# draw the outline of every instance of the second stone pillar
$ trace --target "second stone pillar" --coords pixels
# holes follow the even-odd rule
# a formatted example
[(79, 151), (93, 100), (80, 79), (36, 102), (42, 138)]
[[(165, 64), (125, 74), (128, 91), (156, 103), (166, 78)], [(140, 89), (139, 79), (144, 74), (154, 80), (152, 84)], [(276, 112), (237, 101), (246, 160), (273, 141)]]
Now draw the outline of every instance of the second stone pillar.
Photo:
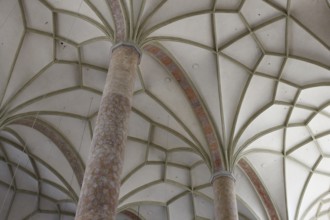
[(238, 214), (236, 198), (235, 187), (235, 180), (231, 173), (223, 171), (219, 173), (214, 175), (212, 181), (213, 188), (214, 194), (214, 201), (215, 219), (218, 220), (238, 220)]
[(127, 137), (127, 129), (128, 119), (131, 109), (131, 103), (137, 69), (141, 54), (137, 48), (128, 44), (119, 44), (113, 48), (109, 69), (102, 97), (93, 137), (91, 147), (89, 158), (87, 164), (76, 214), (76, 220), (115, 220), (120, 187), (120, 181), (123, 163), (124, 150)]

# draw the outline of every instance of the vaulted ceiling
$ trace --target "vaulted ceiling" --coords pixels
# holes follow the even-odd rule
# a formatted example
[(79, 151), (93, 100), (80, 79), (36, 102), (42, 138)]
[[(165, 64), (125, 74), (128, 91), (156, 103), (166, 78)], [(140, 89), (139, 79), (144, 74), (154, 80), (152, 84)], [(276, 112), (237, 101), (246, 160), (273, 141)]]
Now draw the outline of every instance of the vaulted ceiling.
[(119, 220), (145, 219), (160, 220), (192, 219), (197, 220), (213, 219), (213, 193), (210, 181), (214, 168), (213, 142), (220, 153), (224, 168), (234, 172), (240, 219), (267, 219), (274, 215), (277, 219), (330, 219), (330, 3), (326, 0), (208, 0), (199, 1), (164, 0), (0, 0), (0, 219), (73, 219), (108, 66), (112, 45), (123, 39), (137, 45), (143, 52), (135, 87), (119, 204)]

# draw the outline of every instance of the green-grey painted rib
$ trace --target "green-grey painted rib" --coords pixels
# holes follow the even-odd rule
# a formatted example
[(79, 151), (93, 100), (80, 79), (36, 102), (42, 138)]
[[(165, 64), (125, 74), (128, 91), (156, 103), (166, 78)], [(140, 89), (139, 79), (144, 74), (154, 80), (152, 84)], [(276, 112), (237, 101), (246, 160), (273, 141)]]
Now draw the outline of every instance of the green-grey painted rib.
[(237, 160), (238, 161), (239, 161), (249, 155), (253, 154), (262, 153), (275, 155), (280, 156), (284, 158), (286, 156), (282, 155), (284, 154), (275, 150), (260, 148), (255, 148), (253, 149), (247, 150), (242, 153)]
[[(251, 31), (251, 32), (255, 32), (261, 29), (266, 26), (276, 22), (280, 20), (285, 18), (287, 16), (282, 15), (278, 15), (280, 16), (275, 17), (260, 24), (254, 27), (250, 27)], [(224, 44), (219, 48), (219, 51), (221, 51), (227, 48), (231, 45), (243, 38), (250, 34), (250, 31), (248, 30), (231, 39)]]
[(88, 124), (89, 130), (90, 138), (92, 141), (93, 133), (93, 128), (92, 123), (90, 119), (88, 119)]
[(294, 59), (308, 63), (316, 65), (329, 71), (330, 71), (330, 64), (329, 66), (323, 63), (304, 57), (294, 54), (287, 54), (289, 55), (279, 53), (271, 52), (268, 51), (266, 54), (269, 55), (282, 57), (286, 58), (285, 57), (292, 59)]
[(56, 60), (57, 54), (56, 45), (56, 41), (55, 37), (57, 32), (56, 28), (57, 24), (57, 20), (56, 13), (52, 12), (52, 25), (53, 37), (52, 35), (53, 41), (53, 60)]
[[(167, 165), (169, 167), (173, 167), (187, 171), (191, 170), (190, 169), (190, 166), (181, 164), (179, 163), (172, 162), (168, 162), (168, 161), (169, 160), (165, 161), (165, 165)], [(150, 162), (147, 162), (148, 165)], [(159, 161), (156, 162), (159, 163)]]
[(253, 75), (253, 70), (248, 67), (244, 64), (239, 61), (238, 61), (232, 57), (220, 51), (218, 51), (218, 54), (221, 55), (229, 60), (234, 63), (241, 67), (245, 70), (248, 75)]
[(146, 147), (145, 158), (145, 162), (148, 161), (149, 154), (150, 148), (150, 144), (151, 144), (154, 137), (154, 132), (155, 128), (154, 125), (150, 124), (149, 125), (148, 137)]
[(23, 0), (22, 0), (17, 1), (19, 2), (20, 10), (21, 12), (22, 22), (25, 29), (27, 26), (26, 15), (22, 1), (23, 3)]
[(107, 36), (111, 37), (109, 38), (114, 38), (112, 37), (110, 32), (107, 28), (96, 21), (90, 18), (89, 17), (82, 14), (81, 14), (67, 10), (63, 9), (55, 9), (54, 7), (53, 12), (60, 14), (64, 14), (81, 19), (87, 22), (96, 27)]
[[(230, 168), (230, 158), (229, 158), (227, 153), (225, 152), (228, 152), (228, 146), (229, 148), (226, 132), (226, 124), (224, 118), (225, 118), (224, 113), (224, 108), (223, 99), (222, 88), (220, 70), (220, 64), (218, 54), (218, 47), (216, 23), (215, 11), (216, 1), (214, 1), (213, 6), (213, 12), (211, 15), (211, 22), (213, 45), (214, 49), (216, 53), (215, 59), (216, 63), (217, 88), (218, 95), (219, 107), (220, 112), (219, 112), (221, 123), (220, 121), (222, 133), (220, 132), (218, 128), (214, 126), (215, 135), (217, 136), (219, 144), (219, 146), (223, 162), (222, 162), (225, 170), (229, 170)], [(216, 125), (215, 121), (211, 117), (212, 123), (213, 125)]]
[[(290, 52), (290, 49), (289, 44), (290, 46), (289, 30), (289, 26), (290, 16), (289, 18), (290, 11), (287, 11), (287, 15), (288, 15), (285, 19), (285, 36), (284, 43), (285, 53), (285, 57), (289, 57), (288, 56)], [(289, 2), (286, 4), (290, 4)]]
[[(109, 69), (105, 68), (91, 64), (82, 62), (81, 64), (82, 66), (90, 68), (96, 70), (107, 73)], [(78, 61), (62, 60), (56, 60), (53, 62), (63, 64), (69, 64), (78, 65)]]
[[(40, 187), (40, 183), (42, 183), (43, 182), (53, 186), (54, 187), (62, 192), (68, 196), (74, 201), (75, 199), (70, 192), (63, 187), (54, 182), (51, 181), (46, 179), (40, 178), (39, 174), (35, 173), (33, 173), (29, 170), (17, 163), (10, 161), (9, 161), (4, 158), (4, 161), (8, 164), (8, 166), (16, 167), (23, 172), (32, 178), (38, 183), (36, 183), (38, 186), (38, 192), (35, 193), (38, 195), (38, 200), (40, 199), (39, 196), (41, 193)], [(17, 188), (16, 183), (14, 183), (13, 187), (12, 187), (14, 191), (18, 191), (22, 189)], [(2, 137), (0, 137), (0, 141), (1, 139), (3, 141)], [(1, 157), (0, 156), (0, 160), (3, 160)]]
[(213, 48), (207, 45), (205, 45), (201, 43), (187, 39), (183, 38), (168, 36), (152, 36), (154, 37), (149, 37), (140, 42), (141, 47), (142, 47), (150, 43), (165, 41), (169, 41), (178, 43), (182, 43), (194, 46), (199, 48), (204, 49), (211, 52), (212, 53), (216, 54), (216, 50)]
[[(159, 123), (158, 123), (150, 119), (148, 119), (152, 121), (149, 122), (153, 124), (156, 126), (161, 129), (162, 129), (175, 136), (179, 138), (180, 139), (197, 152), (204, 160), (208, 161), (206, 155), (203, 154), (203, 149), (202, 149), (197, 146), (184, 136), (180, 134), (180, 133), (175, 130), (168, 127)], [(133, 112), (134, 112), (140, 115), (140, 114), (144, 114), (143, 113), (134, 108), (132, 108)]]
[[(220, 146), (223, 146), (224, 149), (227, 149), (228, 145), (227, 146), (226, 126), (224, 118), (225, 118), (224, 113), (224, 108), (223, 99), (221, 78), (220, 71), (220, 63), (218, 55), (218, 46), (217, 27), (216, 22), (215, 13), (211, 13), (211, 22), (212, 34), (213, 46), (216, 53), (215, 59), (216, 63), (217, 84), (218, 97), (220, 112), (219, 112), (221, 123), (221, 131), (223, 132), (218, 131), (219, 135)], [(227, 154), (224, 154), (224, 163), (225, 169), (228, 169), (229, 165), (228, 160), (229, 162)], [(215, 0), (213, 3), (213, 11), (215, 10), (216, 2)]]
[(97, 89), (87, 86), (80, 86), (80, 90), (81, 89), (88, 91), (97, 95), (102, 96), (103, 91)]
[(313, 138), (312, 137), (308, 137), (308, 138), (300, 142), (288, 150), (286, 151), (286, 155), (289, 155), (301, 147), (313, 141)]
[(318, 208), (316, 212), (316, 216), (314, 217), (319, 218), (320, 216), (320, 214), (322, 206), (323, 205), (322, 200), (319, 204)]
[(162, 0), (162, 1), (158, 3), (156, 7), (151, 12), (151, 13), (147, 15), (143, 21), (142, 21), (140, 26), (138, 30), (137, 37), (137, 42), (139, 42), (141, 38), (141, 34), (142, 35), (145, 28), (145, 26), (148, 20), (155, 14), (156, 14), (156, 12), (168, 1), (166, 0)]
[[(230, 140), (229, 151), (230, 155), (229, 156), (231, 168), (232, 169), (234, 168), (235, 164), (233, 163), (232, 156), (236, 147), (236, 145), (240, 137), (249, 125), (255, 118), (249, 122), (245, 124), (243, 124), (242, 128), (238, 129), (237, 133), (237, 137), (235, 137), (235, 132), (239, 115), (241, 112), (241, 108), (244, 102), (244, 100), (246, 97), (247, 92), (251, 82), (253, 78), (254, 73), (258, 67), (264, 56), (263, 54), (262, 56), (260, 56), (253, 69), (253, 71), (245, 85), (246, 87), (243, 91), (240, 97), (239, 103), (239, 107), (238, 107), (236, 112), (235, 113), (235, 117), (230, 136), (231, 137)], [(261, 107), (260, 111), (262, 109)]]
[(321, 147), (316, 138), (316, 137), (309, 126), (307, 124), (306, 129), (308, 132), (313, 141), (313, 142), (316, 146), (319, 152), (322, 156), (324, 156), (324, 152), (323, 152)]
[(237, 11), (240, 12), (241, 11), (243, 6), (244, 6), (245, 2), (245, 0), (240, 0), (240, 2), (238, 6)]
[(320, 218), (326, 215), (327, 215), (329, 219), (330, 214), (330, 211), (329, 210), (325, 210), (323, 211), (322, 211), (318, 213), (317, 212), (317, 216), (310, 219), (311, 220), (317, 220), (322, 219)]
[(54, 34), (50, 32), (48, 32), (41, 30), (36, 29), (31, 27), (27, 27), (26, 30), (26, 32), (38, 34), (44, 36), (51, 38), (53, 38)]
[(282, 78), (284, 68), (286, 64), (288, 59), (286, 58), (288, 57), (285, 57), (282, 62), (280, 68), (278, 76), (277, 80), (278, 79), (275, 83), (274, 91), (273, 96), (273, 101), (277, 100), (276, 99), (276, 97), (279, 85), (280, 85), (279, 83)]
[(169, 149), (167, 151), (168, 153), (183, 152), (189, 152), (197, 155), (200, 156), (200, 155), (196, 153), (197, 152), (192, 149), (193, 148), (181, 147), (182, 148), (179, 147), (175, 148)]
[(69, 192), (68, 189), (67, 189), (60, 185), (56, 183), (46, 179), (42, 178), (41, 177), (38, 181), (42, 182), (40, 183), (45, 183), (55, 188), (65, 194), (74, 201), (75, 199), (72, 195), (71, 193), (73, 192)]
[[(147, 145), (149, 141), (141, 139), (136, 137), (128, 136), (128, 140), (139, 143)], [(158, 150), (163, 151), (161, 152), (165, 153), (169, 150), (164, 146), (162, 146), (152, 142), (150, 142), (150, 146), (156, 148)], [(187, 147), (185, 148), (186, 150), (184, 151), (188, 152), (192, 152), (190, 150), (192, 149), (194, 154), (198, 155), (199, 156), (200, 156), (196, 151), (191, 148)], [(180, 147), (179, 147), (179, 149), (185, 149)], [(176, 149), (175, 147), (174, 149)]]
[[(0, 144), (0, 151), (3, 152), (4, 158), (3, 156), (3, 161), (7, 163), (8, 169), (11, 176), (10, 186), (6, 191), (6, 193), (3, 201), (2, 202), (3, 205), (6, 201), (8, 196), (11, 189), (13, 190), (13, 194), (10, 199), (9, 206), (9, 207), (6, 213), (5, 212), (6, 219), (7, 219), (11, 211), (13, 202), (15, 198), (17, 186), (16, 182), (15, 175), (19, 166), (19, 165), (16, 166), (15, 171), (16, 172), (13, 172), (12, 167), (9, 163), (9, 160), (6, 151), (1, 143)], [(2, 210), (2, 208), (0, 211), (1, 214)]]
[(252, 122), (260, 116), (260, 115), (273, 106), (273, 102), (269, 102), (262, 107), (249, 118), (237, 132), (237, 134), (233, 140), (233, 144), (232, 145), (234, 149), (237, 147), (237, 144), (240, 138), (244, 133), (244, 132)]
[[(134, 29), (135, 23), (134, 25), (135, 21), (135, 17), (134, 8), (133, 0), (129, 0), (130, 6), (130, 13), (128, 13), (129, 15), (129, 22), (128, 26), (130, 31), (129, 32), (129, 40), (132, 41), (133, 41)], [(125, 3), (123, 3), (125, 6), (126, 1), (122, 1)]]
[(305, 218), (308, 213), (312, 208), (315, 205), (319, 202), (320, 204), (321, 199), (327, 196), (328, 194), (329, 196), (329, 191), (327, 191), (325, 192), (320, 195), (310, 203), (310, 205), (305, 209), (304, 213), (303, 213), (301, 218), (304, 219), (305, 219)]
[[(0, 152), (2, 152), (4, 156), (3, 155), (3, 160), (7, 165), (9, 172), (11, 176), (11, 182), (10, 184), (13, 188), (13, 190), (16, 190), (17, 186), (15, 176), (16, 170), (20, 168), (19, 164), (12, 162), (9, 160), (7, 153), (3, 145), (2, 144), (1, 142), (0, 145)], [(15, 168), (15, 171), (13, 171), (12, 166), (16, 167)]]
[[(182, 71), (182, 73), (193, 89), (194, 90), (196, 91), (196, 95), (200, 96), (194, 85), (190, 79), (188, 75), (184, 70), (178, 61), (173, 57), (169, 51), (165, 49), (162, 45), (158, 44), (157, 44), (168, 56), (172, 58)], [(211, 122), (213, 127), (216, 124), (208, 108), (205, 104), (203, 99), (199, 98), (201, 105), (204, 109), (205, 110), (208, 117)], [(151, 54), (149, 55), (154, 58), (155, 58), (156, 61), (160, 63), (161, 67), (162, 66), (168, 71), (166, 67), (156, 58)], [(220, 134), (216, 133), (216, 138), (219, 139), (219, 135)], [(214, 165), (210, 164), (206, 164), (210, 167)], [(224, 152), (221, 152), (223, 153), (219, 156), (223, 157)], [(220, 149), (221, 150), (223, 151), (223, 149), (221, 146)], [(224, 161), (224, 160), (222, 157), (222, 161)]]
[(304, 183), (303, 188), (298, 200), (298, 204), (296, 209), (295, 212), (295, 219), (298, 219), (298, 217), (300, 210), (302, 201), (305, 195), (306, 190), (308, 186), (313, 175), (313, 171), (316, 170), (316, 169), (321, 161), (323, 157), (321, 156), (319, 156), (319, 157), (314, 164), (311, 171), (308, 176), (305, 182)]
[[(186, 165), (181, 164), (177, 162), (176, 163), (172, 162), (164, 161), (150, 161), (144, 160), (146, 161), (143, 161), (126, 175), (126, 176), (123, 177), (121, 181), (121, 185), (123, 185), (130, 177), (136, 173), (145, 166), (148, 165), (164, 165), (178, 168), (182, 169), (189, 170), (192, 168)], [(169, 151), (165, 151), (166, 156), (167, 154), (167, 152)], [(203, 161), (199, 163), (206, 163)], [(130, 138), (129, 139), (130, 141)]]
[[(211, 219), (200, 216), (199, 216), (196, 214), (194, 214), (194, 219), (192, 220), (211, 220)], [(243, 218), (242, 220), (244, 220)], [(192, 199), (192, 201), (193, 201), (193, 200)], [(194, 211), (194, 213), (195, 213), (195, 212)]]
[(234, 13), (238, 12), (236, 10), (226, 9), (218, 9), (212, 10), (214, 9), (205, 9), (207, 10), (203, 10), (191, 12), (181, 15), (174, 17), (159, 23), (146, 30), (142, 33), (140, 33), (140, 40), (141, 38), (143, 39), (150, 35), (150, 34), (163, 27), (170, 24), (183, 19), (195, 16), (208, 14), (215, 13)]
[[(186, 165), (181, 164), (172, 162), (168, 162), (167, 158), (166, 157), (164, 161), (153, 161), (149, 160), (144, 163), (144, 165), (163, 165), (171, 167), (173, 167), (185, 170), (190, 170), (190, 167)], [(167, 154), (166, 155), (167, 157)]]
[(301, 92), (300, 88), (296, 93), (293, 101), (292, 107), (289, 108), (289, 112), (288, 113), (285, 120), (285, 125), (287, 126), (289, 123), (289, 121), (292, 115), (292, 113), (294, 109), (298, 99), (301, 93)]
[[(22, 44), (23, 44), (26, 33), (26, 30), (24, 30), (24, 32), (21, 37), (17, 48), (14, 56), (13, 63), (12, 61), (11, 65), (8, 78), (5, 85), (4, 91), (0, 99), (0, 108), (2, 105), (2, 109), (3, 108), (2, 104), (9, 84), (12, 77), (14, 68), (18, 59), (18, 56), (22, 48)], [(0, 109), (0, 116), (1, 116), (3, 112)]]
[(110, 35), (112, 40), (114, 40), (114, 31), (110, 24), (108, 22), (97, 8), (94, 4), (89, 1), (91, 0), (84, 0), (84, 1), (92, 10), (98, 17), (102, 22), (104, 26), (105, 26), (108, 31)]
[[(198, 196), (211, 203), (213, 203), (213, 199), (208, 196), (205, 194), (201, 192), (197, 191), (193, 191), (192, 194)], [(207, 186), (210, 187), (212, 186)]]
[[(189, 169), (189, 180), (191, 191), (194, 192), (193, 182), (193, 178), (192, 171), (193, 170)], [(193, 214), (195, 216), (197, 216), (196, 209), (196, 204), (195, 199), (193, 196), (191, 199), (192, 204)]]
[(112, 39), (107, 36), (99, 36), (97, 37), (91, 38), (81, 42), (77, 44), (77, 45), (81, 47), (82, 46), (83, 46), (97, 42), (102, 41), (107, 41), (113, 44), (113, 43)]
[(306, 86), (302, 86), (302, 88), (303, 90), (311, 88), (319, 87), (330, 86), (330, 81), (326, 81), (324, 82), (315, 83), (304, 85)]
[(244, 204), (245, 206), (250, 212), (254, 217), (256, 219), (261, 219), (256, 216), (258, 216), (256, 212), (254, 210), (250, 205), (251, 204), (249, 204), (242, 199), (239, 195), (236, 195), (237, 199), (240, 203)]
[[(3, 160), (0, 156), (0, 160), (1, 160), (5, 161), (8, 165), (17, 167), (17, 168), (32, 178), (37, 182), (37, 184), (44, 182), (52, 186), (61, 191), (74, 201), (75, 199), (70, 192), (63, 187), (54, 182), (53, 182), (49, 180), (40, 178), (35, 174), (30, 171), (19, 164), (11, 161), (7, 161), (4, 157)], [(21, 189), (17, 188), (16, 184), (10, 187), (13, 191), (21, 192), (25, 189)], [(38, 196), (41, 194), (41, 191), (39, 191), (34, 194)], [(39, 186), (38, 188), (40, 188)]]
[(82, 63), (81, 65), (82, 62), (81, 47), (79, 47), (77, 48), (78, 54), (78, 70), (79, 68), (78, 73), (79, 71), (78, 76), (78, 82), (79, 80), (78, 84), (82, 87), (84, 86), (84, 79), (82, 67)]
[(164, 182), (163, 180), (154, 180), (156, 181), (152, 181), (141, 186), (137, 187), (121, 197), (118, 202), (118, 204), (121, 204), (122, 203), (127, 199), (133, 195), (143, 190), (156, 185), (161, 183), (165, 183)]
[(10, 103), (16, 99), (19, 94), (23, 91), (37, 79), (51, 67), (54, 63), (53, 61), (52, 61), (47, 64), (31, 78), (20, 87), (10, 98), (8, 98), (4, 105), (5, 106), (9, 106)]
[(125, 176), (121, 179), (121, 186), (125, 184), (127, 180), (139, 170), (143, 168), (145, 165), (145, 161), (144, 161), (138, 165)]
[(56, 208), (59, 216), (61, 218), (62, 217), (61, 214), (61, 208), (59, 204), (56, 204)]
[(314, 39), (315, 39), (323, 46), (329, 51), (330, 50), (330, 46), (328, 45), (322, 40), (313, 32), (299, 21), (297, 18), (292, 15), (289, 15), (290, 18), (302, 28), (311, 35), (312, 35)]
[[(198, 160), (200, 161), (197, 161), (191, 165), (191, 169), (198, 167), (200, 165), (205, 164), (207, 166), (205, 163), (206, 162), (202, 160)], [(209, 168), (210, 172), (211, 171), (209, 167), (206, 168)]]
[(239, 13), (238, 13), (241, 20), (244, 25), (248, 30), (251, 36), (259, 47), (263, 55), (265, 54), (265, 50), (264, 47), (256, 35), (254, 31), (252, 31), (252, 29), (248, 23), (248, 22), (244, 16), (240, 11)]
[(25, 107), (34, 103), (42, 100), (45, 98), (47, 98), (61, 94), (66, 93), (77, 90), (81, 89), (80, 88), (79, 86), (71, 86), (73, 87), (69, 87), (59, 90), (57, 90), (53, 92), (46, 93), (42, 95), (38, 96), (23, 103), (17, 106), (9, 111), (8, 110), (8, 115), (10, 115), (20, 110)]
[(142, 5), (141, 3), (140, 7), (136, 23), (133, 32), (134, 30), (133, 38), (133, 42), (138, 42), (137, 36), (139, 31), (139, 29), (141, 22), (142, 15), (145, 7), (146, 1), (147, 0), (142, 0)]
[(286, 145), (285, 139), (286, 137), (286, 133), (287, 131), (286, 128), (283, 134), (284, 136), (283, 140), (284, 144), (283, 149), (283, 153), (285, 158), (283, 160), (283, 172), (284, 188), (284, 200), (286, 209), (285, 213), (286, 217), (287, 220), (289, 217), (288, 205), (289, 205), (288, 201), (288, 197), (287, 176), (287, 171), (286, 173), (287, 165), (287, 158), (285, 153)]
[[(176, 122), (180, 124), (185, 131), (190, 137), (197, 145), (201, 150), (203, 154), (204, 156), (205, 154), (205, 159), (207, 159), (209, 160), (208, 154), (202, 149), (204, 149), (202, 145), (199, 140), (195, 137), (192, 132), (174, 112), (161, 101), (160, 100), (160, 99), (156, 97), (153, 93), (149, 92), (149, 90), (145, 90), (146, 94), (156, 102), (170, 114), (176, 121)], [(210, 161), (209, 162), (210, 164)]]
[(236, 36), (236, 37), (229, 40), (223, 44), (218, 48), (217, 49), (218, 52), (222, 51), (229, 47), (236, 42), (245, 37), (249, 35), (251, 33), (248, 30), (244, 32)]
[[(6, 127), (2, 130), (11, 134), (12, 135), (19, 141), (22, 146), (25, 146), (25, 149), (23, 149), (26, 153), (27, 151), (27, 157), (28, 157), (32, 167), (35, 175), (34, 179), (36, 176), (37, 180), (40, 179), (40, 173), (37, 166), (36, 165), (35, 161), (31, 158), (29, 150), (29, 148), (26, 143), (20, 135), (15, 131), (9, 127)], [(39, 204), (40, 199), (39, 195), (41, 192), (41, 186), (39, 182), (40, 181), (37, 181), (38, 193), (38, 199), (37, 203)]]
[(32, 158), (33, 158), (38, 162), (44, 166), (52, 172), (68, 189), (68, 190), (73, 198), (74, 198), (73, 200), (76, 204), (78, 201), (78, 196), (75, 192), (71, 186), (57, 171), (44, 161), (40, 158), (36, 156), (31, 154)]
[(165, 161), (163, 167), (164, 168), (163, 171), (163, 180), (165, 181), (167, 179), (167, 175), (168, 171), (167, 173), (168, 161), (168, 154), (166, 151), (165, 157)]
[(57, 40), (59, 40), (71, 45), (71, 46), (78, 47), (78, 43), (73, 41), (73, 40), (67, 38), (56, 34), (55, 35), (52, 33), (36, 29), (28, 27), (26, 28), (26, 32), (37, 34), (47, 37)]
[(305, 123), (308, 124), (319, 114), (321, 114), (323, 110), (324, 110), (330, 105), (330, 101), (327, 101), (327, 102), (323, 104), (319, 107), (317, 111), (313, 112), (307, 119)]
[(146, 90), (146, 88), (144, 80), (143, 80), (141, 68), (138, 66), (137, 70), (138, 78), (143, 90)]
[[(20, 166), (21, 164), (11, 161), (6, 157), (4, 157), (0, 156), (0, 160), (4, 162), (8, 165), (9, 168), (14, 167), (23, 172), (24, 173), (37, 181), (38, 181), (38, 178), (35, 173), (32, 172), (26, 168), (22, 166)], [(14, 179), (13, 187), (12, 187), (15, 191), (17, 188), (16, 183), (14, 182), (16, 182)], [(2, 140), (2, 137), (0, 137), (0, 140)], [(14, 174), (14, 172), (10, 172), (13, 174)], [(15, 176), (13, 175), (12, 175), (13, 177)], [(12, 170), (11, 168), (10, 170)]]
[(189, 191), (183, 191), (183, 192), (176, 195), (167, 201), (166, 204), (168, 206), (172, 203), (185, 196), (191, 192)]
[[(58, 212), (53, 210), (45, 210), (39, 209), (38, 212), (44, 214), (58, 214)], [(64, 215), (74, 217), (75, 215), (76, 214), (71, 212), (65, 211), (61, 210), (63, 211), (61, 212), (63, 216)]]
[(46, 115), (59, 116), (63, 116), (72, 118), (82, 120), (87, 120), (87, 118), (86, 117), (81, 115), (68, 112), (54, 111), (32, 111), (30, 112), (26, 112), (19, 114), (13, 116), (8, 118), (4, 121), (6, 123), (4, 124), (9, 124), (18, 119), (22, 119), (28, 117), (35, 117), (39, 115)]
[(133, 92), (133, 96), (134, 96), (145, 93), (145, 90), (144, 89), (141, 89), (137, 90)]
[(233, 144), (234, 139), (235, 131), (238, 119), (240, 110), (242, 107), (244, 99), (248, 89), (253, 77), (253, 75), (249, 75), (249, 76), (245, 84), (242, 92), (240, 96), (237, 108), (235, 113), (233, 122), (229, 136), (229, 147), (230, 145), (228, 152), (227, 150), (228, 158), (232, 157), (232, 154), (234, 150), (234, 142)]
[(14, 190), (13, 195), (10, 201), (8, 210), (7, 211), (5, 217), (6, 220), (8, 220), (10, 214), (12, 210), (13, 205), (16, 195), (16, 190), (15, 192)]
[(25, 217), (22, 218), (22, 220), (30, 220), (32, 216), (34, 216), (37, 212), (37, 210), (35, 210), (33, 211), (25, 216)]
[(141, 205), (153, 205), (158, 206), (156, 205), (166, 207), (166, 204), (162, 202), (147, 200), (148, 201), (144, 200), (145, 201), (134, 202), (126, 204), (122, 206), (121, 207), (119, 203), (119, 208), (117, 210), (118, 213), (128, 208)]
[(39, 0), (39, 2), (45, 6), (49, 11), (52, 11), (54, 7), (47, 1), (49, 0)]
[(87, 67), (90, 68), (103, 72), (107, 73), (108, 71), (108, 69), (106, 68), (101, 67), (91, 64), (82, 62), (82, 65)]
[(234, 164), (238, 162), (241, 157), (241, 153), (247, 148), (249, 147), (251, 143), (252, 143), (258, 139), (273, 132), (286, 128), (285, 127), (284, 125), (279, 125), (267, 129), (257, 133), (257, 134), (253, 136), (247, 140), (240, 146), (239, 147), (235, 153), (233, 154)]
[[(25, 152), (27, 154), (37, 162), (38, 162), (44, 166), (48, 169), (68, 188), (69, 192), (71, 192), (73, 197), (75, 198), (75, 201), (78, 201), (78, 196), (77, 196), (72, 188), (62, 176), (53, 168), (43, 160), (37, 156), (31, 153)], [(15, 142), (6, 138), (0, 136), (0, 140), (23, 152), (24, 152), (24, 147), (23, 147)]]
[(161, 28), (166, 26), (177, 21), (187, 18), (195, 16), (208, 14), (213, 13), (213, 10), (211, 9), (206, 9), (208, 10), (204, 10), (192, 12), (182, 15), (177, 16), (169, 19), (160, 23), (157, 24), (146, 30), (142, 33), (141, 34), (141, 39), (145, 39), (146, 37), (150, 35), (154, 32)]
[(285, 15), (287, 14), (286, 10), (279, 5), (274, 1), (270, 0), (265, 0), (263, 1), (267, 3), (267, 4), (280, 12)]

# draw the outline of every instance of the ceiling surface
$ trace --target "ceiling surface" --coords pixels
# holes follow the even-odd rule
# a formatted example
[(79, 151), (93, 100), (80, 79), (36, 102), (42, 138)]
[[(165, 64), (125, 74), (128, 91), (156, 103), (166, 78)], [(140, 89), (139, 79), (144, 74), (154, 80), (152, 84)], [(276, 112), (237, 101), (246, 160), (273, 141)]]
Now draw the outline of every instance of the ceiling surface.
[[(268, 219), (271, 211), (280, 219), (330, 219), (330, 2), (326, 0), (179, 0), (0, 0), (0, 219), (34, 219), (64, 220), (73, 219), (97, 114), (109, 63), (111, 46), (123, 38), (141, 48), (143, 53), (135, 86), (119, 203), (118, 220), (166, 220), (189, 219), (200, 220), (213, 219), (213, 193), (210, 181), (214, 166), (213, 162), (214, 155), (210, 147), (210, 137), (215, 139), (225, 169), (233, 172), (236, 179), (237, 199), (240, 219)], [(204, 126), (207, 121), (211, 129)], [(196, 106), (201, 106), (202, 114)]]

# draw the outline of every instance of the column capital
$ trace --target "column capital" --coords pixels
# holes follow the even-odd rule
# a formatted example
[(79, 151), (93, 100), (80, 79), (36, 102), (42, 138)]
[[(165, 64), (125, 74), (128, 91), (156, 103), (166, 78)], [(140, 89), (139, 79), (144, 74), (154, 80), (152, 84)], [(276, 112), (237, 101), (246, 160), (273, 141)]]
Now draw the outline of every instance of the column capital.
[(232, 174), (232, 172), (223, 170), (213, 173), (213, 175), (211, 177), (211, 183), (213, 183), (217, 178), (222, 177), (227, 177), (231, 178), (235, 183), (236, 179), (235, 178)]
[(122, 46), (130, 47), (134, 48), (139, 55), (139, 59), (138, 63), (139, 65), (141, 60), (142, 54), (142, 52), (140, 48), (135, 44), (128, 42), (123, 41), (119, 42), (115, 44), (111, 47), (111, 52), (112, 52), (118, 48)]

